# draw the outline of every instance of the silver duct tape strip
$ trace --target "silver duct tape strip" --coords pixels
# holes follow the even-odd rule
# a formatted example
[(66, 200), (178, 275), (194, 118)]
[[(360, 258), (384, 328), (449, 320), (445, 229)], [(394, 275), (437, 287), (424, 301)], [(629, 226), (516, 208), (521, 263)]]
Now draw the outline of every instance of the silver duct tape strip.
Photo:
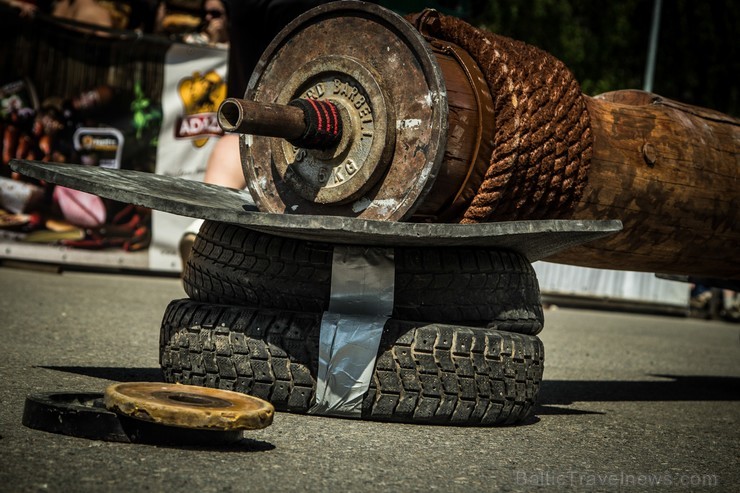
[(319, 369), (317, 379), (316, 403), (308, 412), (312, 414), (331, 415), (349, 417), (360, 417), (363, 397), (367, 393), (372, 376), (379, 344), (387, 317), (367, 316), (354, 316), (325, 312), (322, 318), (319, 357)]
[(313, 414), (360, 417), (363, 397), (368, 391), (384, 326), (393, 311), (393, 300), (395, 267), (392, 249), (343, 246), (337, 245), (334, 249), (329, 310), (323, 314), (320, 329), (319, 366), (317, 378), (316, 404), (308, 411)]
[(360, 247), (337, 245), (334, 249), (332, 263), (332, 273), (329, 312), (351, 315), (359, 315), (390, 316), (393, 309), (394, 282), (395, 274), (394, 250), (386, 248)]

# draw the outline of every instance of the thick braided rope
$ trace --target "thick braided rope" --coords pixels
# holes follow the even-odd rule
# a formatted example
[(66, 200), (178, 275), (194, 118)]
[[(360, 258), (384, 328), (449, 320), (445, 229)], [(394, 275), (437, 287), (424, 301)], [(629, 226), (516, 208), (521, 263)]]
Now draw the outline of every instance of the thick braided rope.
[(542, 50), (518, 41), (477, 29), (457, 18), (439, 15), (439, 23), (428, 29), (430, 35), (457, 44), (467, 51), (480, 66), (492, 95), (496, 120), (493, 141), (493, 155), (483, 181), (462, 219), (462, 223), (523, 219), (557, 218), (567, 215), (581, 196), (586, 183), (592, 152), (592, 138), (589, 115), (578, 82), (562, 62)]

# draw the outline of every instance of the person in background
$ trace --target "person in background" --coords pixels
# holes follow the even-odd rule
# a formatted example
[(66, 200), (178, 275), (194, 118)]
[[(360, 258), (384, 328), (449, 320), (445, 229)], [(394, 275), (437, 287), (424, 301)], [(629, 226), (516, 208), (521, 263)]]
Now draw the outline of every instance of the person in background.
[(204, 25), (201, 31), (207, 35), (210, 43), (221, 44), (229, 43), (228, 21), (228, 14), (226, 4), (221, 0), (205, 0), (203, 8), (203, 15)]
[[(230, 47), (229, 56), (227, 97), (243, 98), (246, 90), (247, 83), (259, 59), (269, 44), (287, 24), (304, 12), (328, 2), (324, 0), (225, 0), (229, 15), (227, 22)], [(209, 159), (204, 181), (233, 188), (242, 189), (246, 186), (239, 157), (238, 135), (232, 134), (223, 136), (215, 147)], [(221, 0), (206, 0), (206, 5), (212, 2), (221, 3)]]
[(269, 44), (285, 26), (302, 13), (327, 2), (327, 0), (226, 0), (229, 10), (229, 21), (228, 25), (231, 47), (229, 55), (228, 82), (228, 97), (243, 97), (250, 77), (260, 57)]
[(29, 18), (34, 16), (39, 9), (36, 1), (30, 0), (0, 0), (0, 3), (2, 3), (19, 10), (20, 12), (20, 17), (25, 17)]
[(194, 44), (204, 44), (220, 46), (226, 46), (229, 42), (229, 34), (227, 26), (228, 18), (228, 14), (226, 6), (222, 0), (206, 0), (203, 2), (202, 15), (202, 21), (199, 27), (198, 32), (186, 34), (183, 38), (183, 42)]
[[(227, 35), (230, 42), (227, 97), (243, 98), (246, 90), (247, 83), (260, 57), (269, 44), (285, 26), (302, 13), (327, 2), (322, 0), (225, 0), (229, 15), (227, 21), (228, 31)], [(204, 182), (240, 189), (246, 187), (239, 157), (238, 134), (227, 134), (220, 139), (209, 158)], [(221, 4), (221, 0), (206, 0), (205, 7), (207, 13), (208, 5)]]
[[(225, 0), (228, 13), (228, 22), (229, 56), (227, 97), (243, 98), (245, 93), (248, 81), (260, 57), (269, 44), (285, 26), (302, 13), (327, 2), (327, 0)], [(237, 189), (245, 189), (246, 183), (241, 165), (238, 134), (227, 134), (220, 138), (208, 159), (204, 182)], [(179, 245), (180, 256), (184, 265), (189, 257), (197, 233), (202, 221), (193, 222), (182, 236)]]
[(53, 16), (108, 28), (114, 27), (113, 19), (109, 10), (101, 6), (94, 0), (60, 0), (53, 5), (52, 14)]

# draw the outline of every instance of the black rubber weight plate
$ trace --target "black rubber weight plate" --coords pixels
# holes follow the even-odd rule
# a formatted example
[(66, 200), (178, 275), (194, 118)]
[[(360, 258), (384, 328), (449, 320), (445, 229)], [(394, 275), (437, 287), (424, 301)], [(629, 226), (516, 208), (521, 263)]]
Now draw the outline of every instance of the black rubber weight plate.
[[(488, 248), (424, 248), (400, 247), (395, 249), (395, 283), (393, 319), (409, 321), (417, 321), (488, 327), (519, 333), (535, 335), (543, 329), (543, 315), (537, 278), (531, 264), (520, 254)], [(199, 232), (183, 274), (185, 290), (191, 299), (204, 302), (321, 313), (328, 308), (329, 303), (333, 246), (327, 243), (317, 243), (276, 236), (225, 223), (206, 221)]]
[(102, 393), (84, 393), (58, 392), (56, 393), (38, 393), (27, 396), (22, 419), (24, 425), (33, 429), (82, 438), (116, 442), (185, 445), (218, 445), (232, 443), (244, 438), (242, 431), (213, 431), (164, 426), (127, 417), (106, 409)]
[[(439, 423), (465, 425), (492, 425), (518, 423), (527, 418), (533, 409), (543, 373), (544, 347), (537, 337), (488, 329), (397, 321), (392, 319), (385, 326), (370, 387), (363, 401), (362, 414), (363, 419), (417, 423)], [(165, 313), (161, 328), (160, 361), (166, 381), (239, 391), (268, 400), (277, 410), (306, 412), (315, 402), (321, 314), (283, 311), (201, 303), (186, 299), (171, 302)]]

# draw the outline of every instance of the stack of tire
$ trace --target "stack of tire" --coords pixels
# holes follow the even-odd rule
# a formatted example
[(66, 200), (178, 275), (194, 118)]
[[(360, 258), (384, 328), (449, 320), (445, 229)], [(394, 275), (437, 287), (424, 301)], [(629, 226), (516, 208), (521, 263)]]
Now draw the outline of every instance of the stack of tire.
[[(544, 325), (536, 275), (527, 259), (517, 253), (488, 248), (395, 247), (394, 311), (384, 328), (369, 389), (362, 402), (362, 418), (371, 420), (466, 425), (493, 425), (519, 423), (527, 419), (533, 410), (543, 373), (544, 347), (536, 335)], [(278, 411), (305, 413), (316, 403), (321, 317), (329, 306), (333, 245), (276, 236), (225, 223), (206, 221), (200, 230), (182, 276), (188, 298), (169, 303), (161, 326), (160, 361), (166, 381), (232, 390), (260, 397), (272, 403)]]

